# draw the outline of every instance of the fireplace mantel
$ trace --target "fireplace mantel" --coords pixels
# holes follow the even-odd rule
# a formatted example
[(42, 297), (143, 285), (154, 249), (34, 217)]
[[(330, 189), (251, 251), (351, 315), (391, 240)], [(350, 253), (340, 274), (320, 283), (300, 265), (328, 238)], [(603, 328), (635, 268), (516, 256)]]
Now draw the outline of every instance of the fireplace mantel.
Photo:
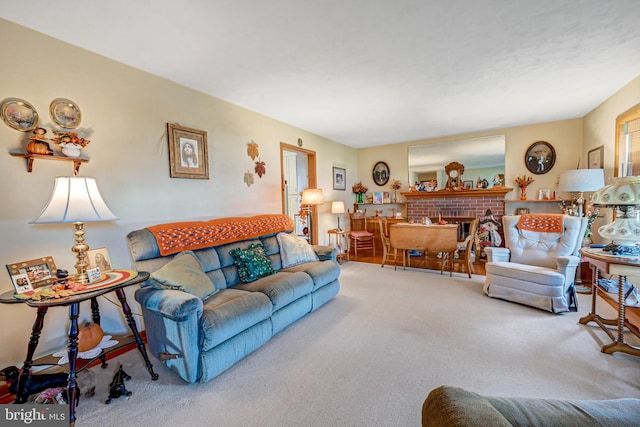
[(441, 190), (429, 192), (427, 191), (402, 192), (401, 194), (409, 201), (411, 199), (436, 198), (459, 198), (482, 197), (503, 197), (514, 188), (502, 187), (499, 188), (483, 189), (460, 190), (456, 191), (450, 190)]

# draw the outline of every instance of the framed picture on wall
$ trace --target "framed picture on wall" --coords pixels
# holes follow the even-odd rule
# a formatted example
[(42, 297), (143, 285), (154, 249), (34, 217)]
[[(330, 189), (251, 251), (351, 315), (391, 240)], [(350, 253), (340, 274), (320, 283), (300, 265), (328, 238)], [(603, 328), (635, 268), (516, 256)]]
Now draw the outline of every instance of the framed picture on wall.
[(333, 189), (336, 190), (346, 190), (346, 169), (337, 167), (333, 167)]
[(588, 168), (593, 169), (604, 168), (603, 162), (604, 156), (604, 147), (603, 145), (599, 147), (589, 151), (588, 154)]
[(182, 126), (175, 124), (167, 123), (168, 134), (170, 165), (170, 177), (175, 178), (209, 179), (208, 159), (207, 148), (207, 132)]

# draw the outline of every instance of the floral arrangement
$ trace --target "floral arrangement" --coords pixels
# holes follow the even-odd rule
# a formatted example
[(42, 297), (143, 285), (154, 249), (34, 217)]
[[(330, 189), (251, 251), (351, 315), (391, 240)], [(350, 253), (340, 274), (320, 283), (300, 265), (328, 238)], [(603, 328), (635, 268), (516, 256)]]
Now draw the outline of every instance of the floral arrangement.
[(54, 137), (50, 140), (57, 144), (75, 144), (79, 145), (83, 148), (87, 146), (90, 142), (90, 140), (83, 138), (79, 137), (76, 132), (58, 132), (54, 131)]
[(525, 188), (530, 184), (534, 182), (533, 176), (529, 177), (528, 177), (525, 175), (521, 177), (520, 176), (516, 177), (515, 181), (519, 188)]
[(367, 192), (368, 190), (369, 189), (365, 186), (360, 182), (360, 181), (356, 183), (352, 188), (353, 193), (359, 194), (363, 194)]
[(589, 237), (594, 233), (590, 230), (595, 220), (600, 217), (599, 213), (599, 209), (598, 207), (594, 207), (593, 204), (590, 204), (585, 215), (588, 219), (587, 223), (587, 227), (585, 233), (585, 238)]
[(398, 180), (394, 179), (391, 186), (393, 190), (397, 190), (401, 188), (401, 182)]

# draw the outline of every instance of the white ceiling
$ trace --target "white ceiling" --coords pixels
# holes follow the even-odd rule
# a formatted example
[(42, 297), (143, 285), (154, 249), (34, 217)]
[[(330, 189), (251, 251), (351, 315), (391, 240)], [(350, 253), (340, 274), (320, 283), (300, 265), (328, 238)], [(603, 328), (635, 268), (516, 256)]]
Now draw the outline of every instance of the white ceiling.
[(640, 1), (636, 0), (277, 0), (115, 0), (103, 1), (69, 0), (47, 1), (27, 0), (17, 1), (1, 0), (0, 16), (67, 42), (342, 143), (356, 148), (571, 118), (581, 117), (640, 74)]

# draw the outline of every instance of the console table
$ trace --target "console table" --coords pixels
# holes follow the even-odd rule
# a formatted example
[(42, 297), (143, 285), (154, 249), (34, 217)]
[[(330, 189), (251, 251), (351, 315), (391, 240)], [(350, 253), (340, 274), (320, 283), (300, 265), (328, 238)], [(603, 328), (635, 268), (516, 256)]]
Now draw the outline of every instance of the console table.
[[(449, 254), (450, 259), (453, 259), (454, 253), (457, 249), (458, 224), (448, 224), (444, 225), (434, 224), (429, 225), (406, 223), (390, 224), (389, 231), (389, 235), (392, 247), (397, 258), (397, 252), (399, 249), (403, 251), (403, 269), (405, 266), (405, 256), (406, 250), (417, 250), (427, 252), (441, 252)], [(453, 267), (453, 262), (450, 262), (450, 276), (452, 275)], [(441, 260), (441, 272), (442, 274), (443, 264)]]
[[(16, 403), (21, 403), (18, 399), (28, 378), (30, 369), (33, 365), (33, 359), (44, 323), (45, 315), (50, 307), (69, 306), (69, 317), (70, 323), (68, 335), (68, 352), (69, 366), (68, 389), (69, 419), (70, 425), (74, 425), (76, 419), (75, 414), (76, 399), (78, 391), (76, 381), (77, 369), (76, 365), (78, 350), (78, 320), (80, 303), (87, 300), (91, 300), (92, 319), (95, 324), (100, 324), (100, 315), (97, 297), (114, 291), (120, 303), (129, 327), (132, 332), (139, 351), (143, 357), (152, 380), (157, 380), (159, 375), (154, 372), (147, 354), (145, 345), (140, 336), (125, 295), (124, 288), (133, 285), (143, 282), (150, 276), (148, 272), (134, 272), (127, 270), (114, 270), (114, 274), (121, 274), (120, 279), (116, 278), (103, 287), (93, 284), (89, 286), (95, 286), (95, 290), (79, 293), (65, 297), (48, 299), (38, 301), (27, 299), (17, 298), (12, 290), (0, 295), (0, 303), (22, 303), (37, 309), (36, 319), (33, 325), (31, 336), (27, 349), (27, 353), (18, 382)], [(99, 357), (103, 358), (110, 350), (106, 349)]]
[[(615, 352), (621, 352), (637, 356), (640, 356), (640, 348), (629, 345), (625, 340), (624, 335), (624, 328), (634, 331), (634, 327), (629, 323), (626, 317), (626, 306), (624, 302), (624, 285), (627, 281), (627, 276), (631, 274), (638, 274), (640, 271), (640, 259), (636, 258), (617, 257), (602, 253), (602, 249), (591, 249), (585, 248), (580, 250), (581, 255), (594, 267), (592, 287), (592, 305), (591, 312), (586, 316), (579, 320), (579, 324), (587, 324), (590, 322), (594, 322), (610, 337), (613, 342), (602, 347), (602, 353), (611, 354)], [(618, 276), (619, 285), (617, 306), (618, 314), (617, 319), (607, 319), (602, 317), (596, 313), (596, 303), (599, 289), (598, 282), (600, 271), (610, 274)], [(606, 326), (617, 326), (617, 335), (614, 335)]]

